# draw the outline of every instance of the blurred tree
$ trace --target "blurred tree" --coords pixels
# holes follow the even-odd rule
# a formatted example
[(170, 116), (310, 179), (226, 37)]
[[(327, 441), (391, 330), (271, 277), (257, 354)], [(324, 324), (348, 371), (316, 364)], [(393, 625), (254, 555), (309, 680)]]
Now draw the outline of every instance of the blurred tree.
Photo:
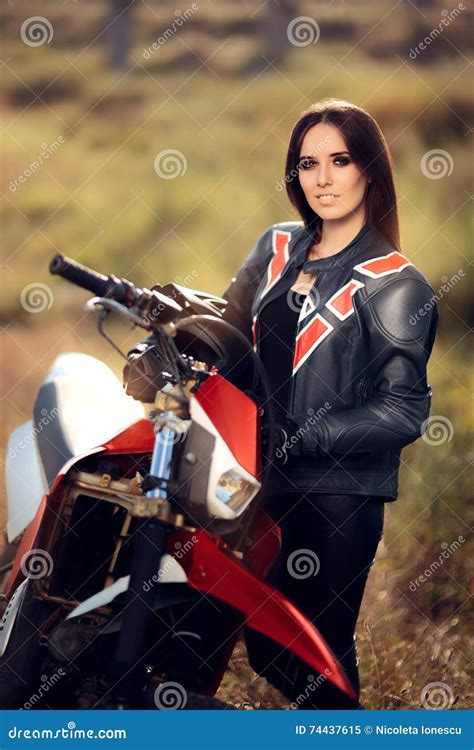
[(273, 2), (268, 4), (264, 18), (263, 25), (263, 47), (266, 51), (267, 60), (277, 58), (277, 62), (281, 62), (286, 55), (290, 47), (287, 30), (289, 24), (298, 14), (295, 0), (278, 0), (278, 2)]
[(113, 67), (118, 70), (127, 70), (129, 67), (129, 54), (133, 23), (133, 19), (132, 8), (135, 4), (135, 0), (110, 0), (110, 13), (107, 19), (106, 29), (107, 27), (106, 37), (109, 48), (110, 60)]
[(272, 0), (266, 4), (265, 11), (259, 24), (259, 33), (261, 54), (257, 55), (246, 67), (245, 72), (252, 73), (262, 70), (268, 65), (267, 61), (272, 61), (274, 65), (283, 64), (286, 56), (291, 49), (291, 45), (287, 33), (289, 23), (298, 15), (297, 8), (298, 4), (297, 0)]

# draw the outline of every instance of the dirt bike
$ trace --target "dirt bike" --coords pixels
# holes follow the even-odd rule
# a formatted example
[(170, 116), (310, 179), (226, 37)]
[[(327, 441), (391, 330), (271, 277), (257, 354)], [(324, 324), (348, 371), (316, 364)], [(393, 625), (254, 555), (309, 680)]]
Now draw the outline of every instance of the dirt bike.
[(160, 364), (152, 403), (144, 404), (126, 394), (119, 380), (105, 364), (87, 354), (62, 354), (56, 359), (36, 398), (33, 420), (17, 428), (9, 438), (7, 467), (8, 541), (16, 546), (4, 596), (6, 607), (0, 626), (0, 708), (228, 708), (226, 704), (214, 698), (243, 625), (259, 631), (296, 655), (352, 699), (355, 691), (316, 627), (286, 598), (263, 581), (280, 548), (280, 531), (260, 507), (270, 462), (262, 460), (261, 411), (256, 400), (233, 381), (228, 351), (237, 344), (254, 382), (259, 381), (268, 400), (268, 383), (261, 363), (245, 336), (222, 319), (225, 300), (173, 284), (142, 289), (114, 276), (103, 276), (59, 254), (51, 260), (50, 271), (95, 294), (85, 308), (98, 314), (98, 330), (116, 348), (105, 322), (118, 315), (152, 335)]

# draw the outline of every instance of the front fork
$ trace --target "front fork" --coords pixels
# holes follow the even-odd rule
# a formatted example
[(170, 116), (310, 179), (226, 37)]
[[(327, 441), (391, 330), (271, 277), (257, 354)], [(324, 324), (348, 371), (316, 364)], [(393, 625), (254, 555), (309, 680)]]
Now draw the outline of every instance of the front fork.
[(156, 485), (146, 492), (146, 496), (151, 499), (161, 499), (166, 500), (168, 496), (168, 483), (171, 477), (171, 471), (173, 452), (174, 447), (186, 430), (185, 422), (172, 411), (168, 410), (163, 412), (158, 417), (153, 411), (154, 419), (154, 423), (155, 439), (150, 471), (150, 481)]
[[(167, 526), (164, 520), (155, 514), (145, 520), (135, 532), (134, 537), (130, 581), (125, 601), (121, 626), (116, 654), (109, 673), (109, 678), (115, 700), (127, 706), (139, 707), (149, 633), (154, 615), (153, 605), (156, 597), (155, 587), (144, 584), (159, 574), (162, 558), (165, 548)], [(154, 412), (150, 415), (154, 423), (155, 439), (150, 471), (150, 475), (146, 478), (146, 497), (152, 501), (168, 499), (174, 449), (180, 438), (187, 429), (187, 423), (172, 411), (161, 411), (160, 413)]]

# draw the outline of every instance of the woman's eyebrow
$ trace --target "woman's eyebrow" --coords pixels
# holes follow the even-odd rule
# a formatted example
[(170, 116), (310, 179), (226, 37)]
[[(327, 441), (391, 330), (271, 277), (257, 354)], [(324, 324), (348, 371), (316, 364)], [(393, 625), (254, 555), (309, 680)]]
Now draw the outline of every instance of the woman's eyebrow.
[[(331, 157), (345, 154), (349, 155), (349, 151), (344, 151), (340, 152), (335, 152), (330, 154), (329, 156)], [(300, 156), (299, 160), (315, 158), (315, 154), (307, 155), (309, 156), (304, 155)]]

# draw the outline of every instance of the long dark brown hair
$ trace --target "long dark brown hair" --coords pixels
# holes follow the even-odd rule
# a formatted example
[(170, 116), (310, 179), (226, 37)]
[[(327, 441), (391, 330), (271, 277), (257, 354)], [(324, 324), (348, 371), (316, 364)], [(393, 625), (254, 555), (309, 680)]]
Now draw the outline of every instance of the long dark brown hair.
[(308, 203), (298, 178), (299, 172), (298, 165), (303, 139), (309, 129), (318, 123), (328, 123), (338, 128), (346, 143), (347, 148), (354, 162), (371, 180), (366, 189), (366, 222), (394, 247), (400, 250), (400, 240), (397, 202), (392, 169), (392, 159), (384, 136), (378, 124), (369, 113), (354, 104), (336, 99), (325, 99), (313, 105), (303, 113), (295, 125), (291, 134), (286, 161), (285, 180), (288, 198), (301, 217), (306, 227), (311, 230), (315, 242), (319, 242), (321, 238), (322, 220), (313, 210)]

